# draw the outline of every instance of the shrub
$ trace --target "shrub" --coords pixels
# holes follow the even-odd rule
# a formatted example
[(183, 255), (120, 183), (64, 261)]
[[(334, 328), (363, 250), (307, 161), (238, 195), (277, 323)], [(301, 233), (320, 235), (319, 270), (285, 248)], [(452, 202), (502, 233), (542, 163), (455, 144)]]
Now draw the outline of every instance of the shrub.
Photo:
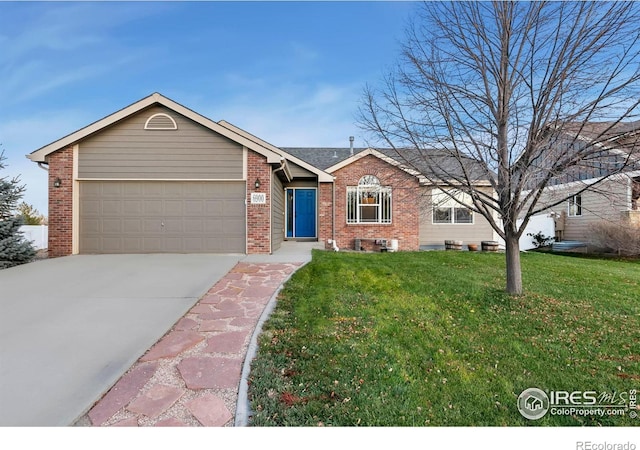
[(633, 256), (640, 256), (640, 227), (624, 222), (612, 222), (602, 221), (590, 225), (590, 243), (594, 246), (608, 251), (617, 253), (618, 255)]
[(533, 243), (537, 248), (545, 247), (550, 245), (554, 242), (555, 238), (553, 237), (545, 235), (540, 231), (536, 233), (527, 233), (527, 237), (528, 236), (532, 237)]

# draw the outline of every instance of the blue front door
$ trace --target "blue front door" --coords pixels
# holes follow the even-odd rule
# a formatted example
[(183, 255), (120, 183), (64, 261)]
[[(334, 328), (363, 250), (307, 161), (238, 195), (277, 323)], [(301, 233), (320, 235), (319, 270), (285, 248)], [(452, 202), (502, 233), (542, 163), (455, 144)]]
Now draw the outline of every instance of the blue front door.
[(287, 237), (294, 238), (316, 238), (316, 189), (293, 189), (291, 188), (287, 190)]

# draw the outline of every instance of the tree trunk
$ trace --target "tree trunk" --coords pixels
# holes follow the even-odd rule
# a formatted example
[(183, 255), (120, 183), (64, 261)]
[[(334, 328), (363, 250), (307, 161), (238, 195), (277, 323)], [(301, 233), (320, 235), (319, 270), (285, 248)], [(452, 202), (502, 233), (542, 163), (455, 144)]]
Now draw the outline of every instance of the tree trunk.
[(507, 293), (513, 296), (518, 296), (523, 294), (522, 278), (520, 257), (519, 240), (518, 238), (514, 236), (512, 230), (506, 230), (506, 237), (505, 241), (506, 249), (506, 265)]

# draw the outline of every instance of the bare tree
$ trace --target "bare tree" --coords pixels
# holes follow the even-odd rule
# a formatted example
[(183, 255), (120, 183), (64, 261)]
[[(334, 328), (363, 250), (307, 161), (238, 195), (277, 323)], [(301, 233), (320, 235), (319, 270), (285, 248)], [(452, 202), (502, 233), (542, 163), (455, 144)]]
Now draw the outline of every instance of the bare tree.
[[(633, 163), (639, 122), (630, 125), (625, 122), (638, 118), (640, 101), (640, 5), (632, 2), (424, 2), (408, 29), (400, 60), (379, 89), (366, 87), (359, 123), (377, 139), (373, 144), (393, 148), (408, 167), (418, 172), (433, 184), (471, 197), (471, 210), (485, 217), (506, 243), (507, 292), (516, 296), (523, 292), (518, 240), (532, 215), (565, 201), (567, 197), (554, 199), (554, 203), (538, 204), (543, 190), (551, 184), (584, 178), (585, 171), (597, 172), (605, 177), (621, 171)], [(624, 154), (608, 151), (611, 140), (622, 139), (631, 151)], [(484, 182), (491, 185), (493, 193), (476, 187)]]

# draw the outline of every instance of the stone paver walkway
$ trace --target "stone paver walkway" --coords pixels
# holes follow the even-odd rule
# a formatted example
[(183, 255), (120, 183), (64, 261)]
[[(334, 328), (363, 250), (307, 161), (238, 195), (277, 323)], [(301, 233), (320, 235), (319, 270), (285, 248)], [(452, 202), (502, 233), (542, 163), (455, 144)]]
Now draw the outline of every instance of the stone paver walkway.
[(133, 366), (89, 412), (83, 421), (95, 426), (232, 426), (235, 412), (242, 367), (251, 336), (266, 304), (282, 283), (300, 264), (240, 263), (211, 288), (185, 316), (179, 320), (169, 332), (144, 355)]

